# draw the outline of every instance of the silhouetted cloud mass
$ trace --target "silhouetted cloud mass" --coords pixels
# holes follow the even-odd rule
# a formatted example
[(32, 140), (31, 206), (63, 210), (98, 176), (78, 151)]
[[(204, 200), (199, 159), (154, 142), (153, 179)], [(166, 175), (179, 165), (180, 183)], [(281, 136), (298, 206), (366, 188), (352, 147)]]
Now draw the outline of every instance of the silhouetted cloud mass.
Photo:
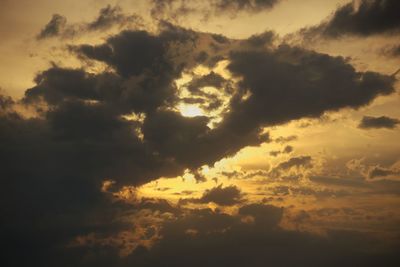
[(37, 39), (43, 39), (57, 36), (58, 35), (62, 32), (64, 27), (66, 26), (67, 20), (64, 16), (58, 14), (54, 14), (51, 19), (40, 32), (37, 36)]
[[(55, 64), (37, 74), (31, 86), (19, 101), (0, 94), (0, 155), (2, 184), (0, 188), (0, 231), (2, 238), (2, 266), (248, 266), (340, 266), (398, 266), (398, 255), (392, 249), (380, 250), (379, 244), (370, 233), (327, 229), (326, 236), (309, 233), (295, 227), (291, 230), (284, 229), (285, 211), (290, 215), (293, 210), (254, 201), (239, 185), (217, 186), (199, 193), (187, 190), (175, 191), (176, 195), (196, 195), (192, 198), (183, 198), (176, 206), (163, 199), (139, 197), (134, 194), (137, 188), (161, 178), (180, 177), (190, 172), (198, 183), (207, 180), (201, 170), (234, 155), (244, 148), (274, 141), (281, 144), (297, 140), (294, 135), (271, 139), (266, 127), (279, 126), (295, 120), (321, 117), (324, 113), (366, 106), (379, 96), (394, 93), (395, 77), (376, 72), (356, 70), (347, 59), (285, 44), (276, 47), (272, 45), (275, 33), (267, 32), (242, 40), (236, 40), (220, 35), (192, 30), (161, 21), (158, 31), (126, 29), (107, 37), (97, 44), (84, 43), (67, 45), (69, 56), (105, 67), (90, 71), (83, 67), (63, 67)], [(340, 8), (326, 27), (333, 34), (340, 30), (339, 17), (356, 25), (348, 27), (349, 32), (371, 33), (396, 29), (397, 18), (392, 13), (399, 5), (393, 1), (362, 1), (357, 12), (348, 14), (346, 6)], [(39, 40), (74, 32), (98, 31), (131, 22), (135, 17), (124, 14), (119, 7), (106, 6), (95, 19), (79, 28), (69, 28), (64, 17), (56, 14), (39, 34)], [(270, 170), (247, 173), (234, 170), (230, 175), (236, 179), (260, 175), (273, 178), (287, 172), (311, 170), (314, 166), (314, 156), (292, 155), (293, 147), (288, 145), (276, 152), (290, 158), (281, 160)], [(255, 12), (272, 8), (279, 0), (219, 0), (209, 2), (215, 12)], [(370, 186), (365, 179), (340, 179), (335, 177), (314, 175), (307, 179), (308, 183), (358, 188)], [(270, 190), (277, 195), (332, 196), (347, 194), (329, 190), (287, 186)], [(384, 117), (363, 117), (360, 128), (394, 128), (400, 121)], [(182, 102), (197, 103), (207, 111), (220, 111), (219, 115), (184, 116), (177, 107)], [(395, 169), (374, 168), (369, 174), (370, 179), (395, 174)], [(375, 181), (382, 188), (398, 194), (398, 183), (386, 181)], [(152, 1), (155, 10), (167, 8), (176, 1)], [(389, 16), (388, 22), (374, 25), (368, 16)], [(178, 81), (191, 76), (185, 87), (189, 96), (182, 97)], [(210, 69), (222, 60), (227, 66), (221, 73)], [(196, 73), (194, 69), (200, 65), (210, 67), (209, 73)], [(169, 186), (158, 191), (172, 191), (177, 189)], [(120, 248), (132, 248), (122, 256)], [(20, 110), (33, 111), (29, 116)], [(293, 181), (303, 177), (296, 173)]]
[(398, 33), (400, 29), (400, 19), (398, 15), (400, 11), (400, 5), (399, 1), (393, 0), (362, 0), (350, 2), (338, 8), (330, 18), (326, 21), (317, 26), (311, 27), (305, 31), (311, 34), (316, 33), (329, 38), (335, 38), (347, 35), (364, 36), (368, 36), (377, 34), (392, 33)]

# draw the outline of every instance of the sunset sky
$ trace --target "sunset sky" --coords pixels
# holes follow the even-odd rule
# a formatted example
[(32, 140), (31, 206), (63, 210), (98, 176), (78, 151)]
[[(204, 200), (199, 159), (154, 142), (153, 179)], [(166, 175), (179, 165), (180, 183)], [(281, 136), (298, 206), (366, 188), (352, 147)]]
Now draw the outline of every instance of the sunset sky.
[(0, 153), (1, 167), (0, 208), (1, 266), (114, 267), (142, 266), (146, 267), (301, 266), (400, 266), (400, 18), (400, 1), (394, 0), (104, 0), (0, 0)]

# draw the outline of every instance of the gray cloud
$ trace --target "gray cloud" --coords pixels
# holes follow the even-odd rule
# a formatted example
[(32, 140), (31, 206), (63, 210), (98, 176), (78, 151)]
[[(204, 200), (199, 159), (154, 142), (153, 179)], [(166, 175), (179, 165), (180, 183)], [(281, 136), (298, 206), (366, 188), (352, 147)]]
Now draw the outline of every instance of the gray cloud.
[(292, 152), (293, 151), (293, 147), (289, 145), (285, 146), (283, 150), (280, 150), (272, 151), (269, 153), (270, 155), (275, 157), (281, 154), (288, 154)]
[(152, 7), (150, 13), (154, 18), (158, 18), (162, 17), (175, 20), (184, 17), (195, 14), (200, 14), (206, 19), (212, 16), (221, 15), (235, 16), (237, 13), (241, 12), (256, 13), (270, 9), (280, 2), (280, 0), (210, 0), (204, 1), (203, 6), (198, 2), (191, 0), (150, 0)]
[(400, 11), (400, 3), (395, 0), (362, 0), (348, 3), (338, 8), (333, 15), (327, 22), (324, 22), (319, 25), (305, 30), (306, 34), (321, 34), (326, 37), (332, 37), (334, 38), (346, 35), (366, 36), (385, 33), (398, 33), (400, 29), (400, 19), (398, 15)]
[(87, 24), (87, 26), (86, 26), (88, 30), (102, 30), (107, 29), (115, 25), (122, 27), (130, 23), (135, 22), (139, 22), (140, 18), (136, 15), (132, 15), (128, 16), (123, 13), (121, 7), (108, 5), (100, 10), (99, 13), (98, 17), (93, 21)]
[(143, 26), (143, 21), (141, 17), (135, 14), (129, 15), (123, 13), (122, 9), (118, 5), (114, 6), (108, 5), (107, 6), (99, 10), (99, 14), (93, 21), (73, 24), (67, 24), (67, 19), (63, 16), (58, 14), (54, 14), (49, 22), (45, 26), (37, 36), (37, 39), (40, 40), (57, 37), (62, 38), (71, 38), (88, 32), (109, 30), (111, 28), (115, 26), (122, 28), (126, 26), (134, 26), (136, 27)]
[(222, 185), (213, 188), (205, 191), (201, 197), (197, 199), (195, 198), (185, 199), (181, 199), (180, 204), (191, 203), (210, 203), (212, 202), (219, 205), (224, 206), (232, 206), (244, 202), (243, 194), (240, 189), (233, 185), (232, 186), (222, 187)]
[(300, 157), (295, 157), (291, 158), (287, 161), (279, 163), (277, 167), (275, 167), (275, 170), (279, 171), (281, 170), (285, 170), (289, 169), (293, 167), (301, 167), (308, 168), (312, 167), (312, 158), (309, 156), (298, 156)]
[(371, 179), (374, 179), (380, 177), (384, 177), (392, 175), (396, 175), (400, 174), (400, 172), (399, 170), (384, 168), (377, 166), (376, 166), (371, 169), (370, 169), (368, 173), (368, 177)]
[[(234, 75), (243, 79), (240, 85), (241, 91), (232, 98), (230, 106), (232, 112), (228, 114), (223, 122), (224, 127), (230, 128), (235, 132), (240, 124), (240, 132), (253, 129), (261, 125), (275, 125), (306, 117), (318, 117), (327, 111), (332, 111), (347, 107), (355, 108), (369, 104), (377, 95), (386, 95), (394, 92), (393, 84), (396, 78), (371, 72), (358, 72), (341, 57), (333, 57), (299, 48), (282, 45), (274, 51), (249, 51), (235, 52), (230, 55), (231, 62), (228, 68)], [(249, 97), (243, 100), (243, 95), (250, 93)]]
[(40, 32), (37, 36), (38, 41), (39, 40), (57, 36), (57, 35), (61, 34), (65, 27), (67, 22), (67, 20), (65, 17), (58, 14), (54, 14), (51, 19)]
[(297, 140), (298, 138), (297, 136), (293, 135), (289, 136), (285, 136), (287, 137), (281, 136), (279, 137), (274, 140), (275, 142), (283, 144), (286, 143)]
[[(279, 225), (283, 215), (283, 209), (274, 206), (255, 203), (243, 206), (239, 210), (239, 215), (230, 215), (217, 211), (212, 211), (208, 209), (196, 210), (176, 220), (166, 223), (161, 233), (165, 237), (151, 249), (139, 248), (128, 257), (121, 260), (124, 267), (134, 263), (144, 267), (161, 266), (166, 263), (173, 266), (237, 266), (264, 266), (268, 264), (272, 266), (318, 265), (331, 266), (375, 266), (381, 264), (388, 266), (395, 266), (398, 262), (395, 249), (389, 249), (385, 253), (375, 248), (382, 243), (372, 236), (364, 232), (351, 231), (329, 230), (324, 237), (305, 232), (284, 230)], [(250, 217), (254, 219), (248, 223), (241, 220), (246, 217)], [(179, 256), (176, 255), (176, 250), (180, 252)]]
[(400, 122), (400, 120), (393, 118), (392, 118), (385, 116), (376, 117), (368, 116), (364, 116), (361, 121), (358, 127), (362, 129), (377, 129), (381, 128), (394, 129)]

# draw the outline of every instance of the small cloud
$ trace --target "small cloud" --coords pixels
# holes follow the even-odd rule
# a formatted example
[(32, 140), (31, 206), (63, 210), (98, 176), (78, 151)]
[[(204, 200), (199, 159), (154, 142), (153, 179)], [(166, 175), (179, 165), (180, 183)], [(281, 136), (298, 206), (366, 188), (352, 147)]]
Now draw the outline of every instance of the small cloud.
[(53, 14), (52, 18), (51, 19), (45, 26), (38, 35), (37, 38), (39, 40), (54, 37), (60, 34), (64, 29), (66, 25), (67, 21), (66, 17), (63, 16), (58, 14)]
[(400, 120), (393, 118), (392, 118), (385, 116), (376, 117), (368, 116), (364, 116), (361, 121), (358, 127), (362, 129), (377, 129), (381, 128), (394, 129), (400, 122)]
[(400, 174), (400, 170), (378, 167), (380, 166), (376, 166), (369, 170), (368, 177), (370, 179), (374, 179), (379, 177), (383, 177)]
[(222, 185), (218, 185), (220, 186), (215, 187), (204, 192), (201, 198), (182, 199), (180, 202), (181, 204), (190, 203), (197, 203), (204, 204), (213, 202), (218, 205), (225, 206), (230, 206), (244, 202), (243, 195), (240, 189), (233, 185), (225, 187), (222, 187)]

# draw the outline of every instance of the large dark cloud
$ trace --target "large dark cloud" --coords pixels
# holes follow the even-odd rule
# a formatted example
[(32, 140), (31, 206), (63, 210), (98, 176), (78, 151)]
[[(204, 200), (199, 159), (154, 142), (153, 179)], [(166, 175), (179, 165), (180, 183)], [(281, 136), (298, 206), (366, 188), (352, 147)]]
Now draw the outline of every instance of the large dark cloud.
[(376, 117), (368, 116), (364, 116), (361, 121), (358, 128), (365, 129), (383, 128), (394, 129), (400, 122), (400, 120), (393, 118), (392, 118), (385, 116)]
[[(25, 119), (14, 113), (0, 114), (0, 138), (1, 146), (0, 159), (2, 163), (1, 178), (3, 185), (0, 190), (1, 205), (0, 209), (4, 219), (1, 223), (1, 234), (3, 239), (2, 250), (5, 254), (2, 258), (5, 266), (41, 265), (41, 261), (54, 260), (54, 250), (59, 246), (65, 246), (73, 236), (94, 231), (116, 230), (122, 228), (118, 223), (114, 225), (110, 219), (118, 214), (113, 205), (100, 192), (102, 176), (116, 168), (120, 170), (133, 167), (128, 161), (117, 163), (117, 161), (136, 149), (138, 143), (130, 134), (129, 124), (115, 121), (106, 127), (110, 117), (99, 108), (73, 105), (68, 107), (63, 107), (48, 115), (50, 119)], [(74, 122), (74, 118), (81, 118)], [(138, 171), (133, 169), (124, 171)], [(82, 123), (88, 125), (83, 127)]]
[[(298, 48), (283, 45), (273, 51), (245, 51), (235, 52), (230, 55), (231, 62), (227, 67), (235, 76), (243, 78), (240, 85), (242, 91), (231, 99), (231, 108), (232, 112), (227, 115), (223, 123), (223, 127), (227, 127), (234, 131), (244, 132), (261, 125), (270, 126), (285, 123), (292, 120), (307, 117), (318, 117), (327, 111), (333, 111), (343, 108), (356, 108), (369, 104), (376, 96), (389, 94), (393, 92), (394, 77), (371, 72), (358, 72), (341, 57), (334, 57)], [(245, 94), (251, 95), (243, 100)]]
[(255, 129), (242, 135), (230, 132), (228, 129), (222, 128), (211, 129), (207, 126), (208, 118), (199, 116), (192, 118), (183, 117), (178, 113), (170, 111), (160, 111), (148, 115), (145, 120), (143, 126), (144, 140), (159, 153), (167, 158), (171, 157), (185, 165), (195, 169), (205, 164), (211, 165), (215, 162), (224, 157), (233, 155), (239, 150), (245, 146), (258, 145), (269, 140), (268, 135), (264, 134), (262, 135), (259, 129)]
[(78, 48), (79, 52), (89, 58), (104, 62), (116, 69), (119, 74), (126, 77), (132, 75), (138, 75), (147, 69), (160, 68), (164, 68), (166, 63), (164, 58), (165, 52), (165, 45), (161, 39), (144, 31), (125, 31), (116, 36), (111, 37), (107, 42), (107, 44), (97, 46), (83, 45)]
[(345, 35), (367, 36), (375, 34), (390, 33), (398, 33), (400, 29), (400, 19), (398, 15), (400, 11), (400, 5), (399, 1), (393, 0), (362, 0), (348, 3), (338, 8), (327, 22), (325, 22), (308, 30), (312, 33), (319, 33), (327, 37), (339, 37)]
[[(321, 266), (374, 266), (381, 265), (393, 267), (399, 262), (395, 250), (389, 249), (385, 251), (380, 250), (381, 241), (364, 232), (331, 230), (326, 233), (324, 237), (318, 235), (305, 232), (285, 230), (279, 226), (283, 213), (283, 209), (273, 206), (260, 204), (252, 204), (241, 207), (238, 214), (232, 215), (207, 209), (195, 210), (176, 219), (165, 223), (161, 233), (164, 238), (150, 249), (141, 246), (128, 256), (123, 258), (116, 257), (108, 247), (101, 247), (90, 253), (95, 253), (96, 257), (91, 257), (93, 265), (107, 263), (113, 266), (130, 266), (134, 264), (147, 267), (160, 266), (272, 266)], [(81, 259), (90, 252), (82, 250), (77, 252)], [(75, 266), (80, 266), (76, 262)]]

